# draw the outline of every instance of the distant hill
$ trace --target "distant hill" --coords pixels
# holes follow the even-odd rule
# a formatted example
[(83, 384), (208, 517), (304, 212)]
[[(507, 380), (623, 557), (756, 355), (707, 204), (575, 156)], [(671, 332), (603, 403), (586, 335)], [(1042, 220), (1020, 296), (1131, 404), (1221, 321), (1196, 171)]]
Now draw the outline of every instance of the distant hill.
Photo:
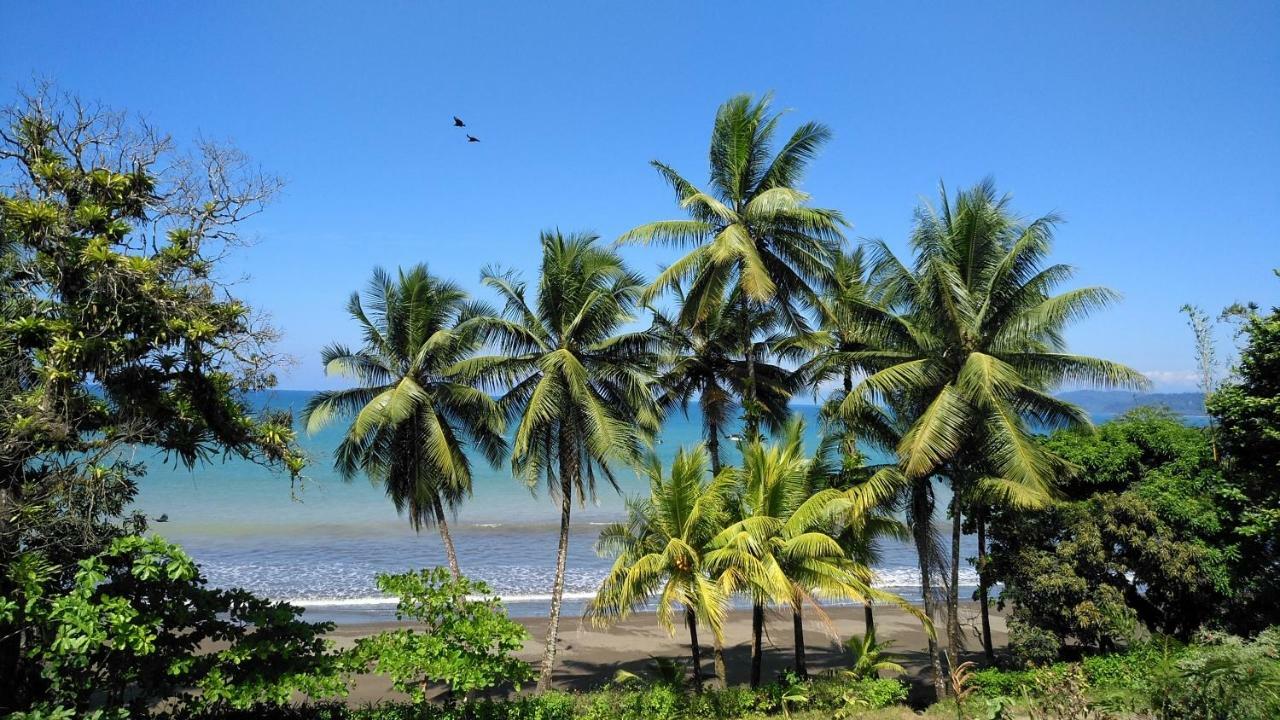
[(1190, 416), (1202, 416), (1206, 414), (1203, 394), (1198, 392), (1170, 393), (1139, 393), (1124, 391), (1077, 390), (1061, 393), (1057, 396), (1078, 405), (1091, 414), (1115, 415), (1123, 413), (1137, 407), (1147, 406), (1166, 407), (1179, 414)]

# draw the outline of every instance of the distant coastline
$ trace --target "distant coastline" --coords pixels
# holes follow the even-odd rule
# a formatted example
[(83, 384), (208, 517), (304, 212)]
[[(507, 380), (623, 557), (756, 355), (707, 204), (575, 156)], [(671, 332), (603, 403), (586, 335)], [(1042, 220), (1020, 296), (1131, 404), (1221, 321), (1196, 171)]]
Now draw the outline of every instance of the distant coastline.
[(1139, 407), (1162, 407), (1184, 416), (1201, 417), (1207, 414), (1204, 401), (1204, 394), (1199, 392), (1165, 393), (1142, 393), (1127, 391), (1118, 391), (1076, 390), (1059, 393), (1058, 397), (1078, 405), (1091, 415), (1118, 415)]

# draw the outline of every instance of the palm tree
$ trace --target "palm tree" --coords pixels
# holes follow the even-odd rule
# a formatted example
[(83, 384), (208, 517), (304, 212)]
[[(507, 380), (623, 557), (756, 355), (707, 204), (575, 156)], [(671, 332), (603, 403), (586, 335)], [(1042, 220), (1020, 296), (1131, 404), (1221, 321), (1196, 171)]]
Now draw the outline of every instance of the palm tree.
[(702, 621), (720, 640), (728, 597), (708, 571), (706, 559), (711, 540), (725, 527), (727, 496), (736, 481), (736, 471), (729, 468), (708, 479), (708, 453), (703, 445), (678, 452), (666, 478), (659, 458), (651, 453), (642, 470), (649, 480), (650, 497), (628, 500), (628, 521), (607, 526), (601, 533), (597, 550), (616, 559), (586, 613), (596, 622), (605, 624), (624, 618), (657, 596), (657, 622), (674, 635), (676, 606), (681, 606), (690, 637), (694, 686), (700, 693), (703, 682), (697, 627)]
[(855, 563), (833, 537), (853, 510), (844, 493), (833, 489), (812, 492), (810, 485), (811, 461), (803, 452), (804, 423), (798, 416), (786, 424), (776, 444), (767, 444), (759, 438), (749, 441), (743, 450), (742, 487), (738, 496), (738, 521), (724, 530), (714, 542), (716, 549), (708, 555), (710, 567), (723, 570), (733, 589), (747, 589), (753, 597), (752, 685), (760, 682), (764, 609), (765, 602), (778, 602), (791, 607), (795, 640), (795, 671), (803, 677), (807, 674), (802, 613), (805, 603), (822, 612), (817, 596), (866, 602), (874, 598), (906, 606), (902, 599), (870, 587), (871, 569)]
[[(618, 241), (622, 243), (663, 243), (691, 250), (662, 271), (645, 293), (646, 302), (667, 288), (688, 287), (678, 321), (688, 328), (704, 321), (731, 288), (738, 288), (737, 301), (748, 308), (773, 307), (792, 330), (808, 329), (804, 309), (815, 303), (815, 288), (828, 281), (831, 265), (839, 249), (844, 222), (840, 212), (808, 206), (809, 196), (796, 189), (810, 160), (830, 137), (829, 129), (813, 121), (800, 126), (775, 154), (772, 145), (781, 115), (771, 113), (769, 95), (756, 102), (748, 95), (739, 95), (722, 104), (716, 115), (710, 145), (710, 186), (704, 191), (662, 162), (651, 163), (674, 190), (689, 219), (652, 222), (627, 232)], [(755, 374), (754, 327), (743, 323), (738, 347), (747, 364), (747, 381), (742, 399), (749, 437), (757, 432), (762, 415)]]
[[(718, 475), (722, 467), (720, 442), (736, 399), (743, 397), (750, 380), (749, 370), (741, 349), (741, 328), (748, 323), (758, 332), (768, 332), (773, 323), (769, 313), (751, 310), (731, 298), (709, 306), (702, 320), (689, 327), (658, 310), (653, 310), (653, 326), (661, 348), (661, 374), (659, 402), (665, 410), (678, 406), (687, 414), (690, 398), (697, 397), (701, 414), (706, 447), (710, 457), (711, 475)], [(762, 418), (770, 428), (780, 428), (788, 416), (795, 375), (781, 366), (763, 361), (780, 338), (775, 334), (753, 341), (753, 354), (757, 359), (754, 367), (756, 396), (762, 411)], [(686, 298), (678, 284), (674, 290), (678, 301), (682, 305)]]
[(650, 391), (656, 363), (652, 333), (621, 331), (631, 320), (645, 281), (626, 267), (616, 252), (596, 246), (597, 236), (586, 234), (562, 234), (557, 231), (541, 235), (542, 258), (535, 297), (528, 299), (525, 285), (515, 274), (486, 268), (481, 279), (505, 299), (503, 314), (484, 320), (490, 340), (501, 354), (466, 360), (457, 367), (462, 376), (479, 378), (492, 388), (505, 390), (498, 404), (517, 424), (511, 455), (513, 472), (532, 487), (543, 479), (561, 509), (559, 542), (546, 645), (540, 671), (538, 688), (549, 689), (554, 665), (573, 500), (595, 496), (598, 475), (617, 488), (609, 463), (638, 459), (644, 438), (657, 433), (660, 412)]
[[(937, 475), (948, 479), (953, 488), (951, 578), (947, 607), (951, 656), (956, 658), (962, 641), (958, 621), (958, 538), (962, 516), (961, 499), (975, 488), (1012, 502), (1030, 506), (1045, 501), (1063, 464), (1033, 439), (1032, 428), (1089, 427), (1088, 416), (1079, 408), (1048, 393), (1051, 388), (1067, 383), (1112, 387), (1145, 387), (1147, 379), (1121, 364), (1066, 352), (1063, 332), (1068, 324), (1112, 303), (1116, 294), (1102, 287), (1087, 287), (1054, 294), (1055, 289), (1072, 276), (1072, 268), (1059, 264), (1044, 266), (1058, 219), (1052, 214), (1024, 224), (1010, 212), (1008, 196), (1000, 197), (989, 179), (951, 199), (943, 189), (941, 209), (919, 209), (911, 243), (916, 259), (909, 269), (882, 243), (875, 243), (872, 275), (878, 286), (878, 303), (857, 303), (856, 322), (871, 348), (845, 355), (868, 374), (842, 402), (841, 414), (866, 420), (866, 405), (898, 403), (892, 414), (907, 423), (896, 446), (900, 469), (882, 474), (880, 486), (914, 487), (912, 505), (918, 527), (932, 516), (931, 499), (918, 481)], [(928, 532), (921, 527), (916, 534), (926, 546)], [(940, 694), (946, 692), (941, 677), (934, 677)], [(927, 548), (921, 545), (922, 573)]]
[(461, 573), (446, 517), (446, 509), (453, 510), (471, 493), (472, 479), (468, 449), (478, 450), (495, 468), (505, 455), (504, 419), (493, 398), (450, 373), (450, 367), (472, 355), (482, 344), (478, 318), (490, 313), (485, 306), (468, 302), (466, 293), (454, 284), (432, 276), (422, 264), (393, 276), (376, 268), (363, 300), (359, 293), (352, 293), (347, 310), (361, 328), (364, 344), (357, 350), (335, 342), (321, 351), (326, 373), (354, 378), (360, 385), (352, 388), (319, 392), (311, 398), (301, 414), (308, 432), (316, 432), (341, 414), (354, 419), (335, 453), (335, 466), (347, 481), (360, 472), (382, 484), (398, 511), (407, 514), (415, 531), (434, 524), (439, 530), (453, 575)]

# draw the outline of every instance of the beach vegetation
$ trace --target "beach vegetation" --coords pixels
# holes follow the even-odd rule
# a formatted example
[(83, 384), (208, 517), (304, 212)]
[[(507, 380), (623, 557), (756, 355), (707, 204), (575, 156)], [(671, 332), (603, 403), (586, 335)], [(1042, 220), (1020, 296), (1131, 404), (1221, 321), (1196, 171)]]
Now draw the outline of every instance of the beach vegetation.
[[(188, 468), (231, 456), (262, 464), (301, 482), (305, 459), (297, 446), (289, 413), (251, 408), (247, 393), (273, 387), (280, 358), (274, 344), (279, 332), (221, 279), (226, 256), (244, 246), (243, 223), (267, 206), (282, 186), (278, 178), (259, 170), (236, 148), (205, 141), (180, 149), (173, 140), (139, 119), (39, 84), (0, 112), (0, 351), (0, 597), (71, 598), (84, 591), (82, 563), (130, 555), (114, 543), (144, 532), (149, 518), (130, 507), (150, 458)], [(0, 620), (0, 714), (49, 697), (49, 665), (35, 660), (31, 648), (49, 649), (62, 620), (21, 607)], [(98, 599), (88, 599), (86, 628), (110, 621)], [(153, 627), (130, 636), (145, 647), (153, 632), (168, 633)], [(83, 681), (68, 658), (66, 683)], [(86, 638), (84, 651), (92, 654), (94, 638)], [(179, 615), (155, 620), (181, 624)]]
[[(107, 549), (64, 570), (31, 553), (7, 567), (8, 592), (0, 597), (0, 622), (24, 628), (19, 667), (34, 670), (21, 687), (24, 696), (8, 698), (17, 707), (50, 716), (100, 713), (102, 717), (138, 717), (158, 705), (181, 714), (289, 703), (297, 692), (313, 698), (342, 697), (347, 691), (346, 664), (324, 636), (334, 625), (302, 621), (300, 608), (259, 598), (243, 590), (211, 589), (194, 561), (178, 547), (158, 537), (124, 536), (113, 540)], [(70, 571), (70, 584), (62, 583)]]
[(395, 619), (414, 623), (411, 627), (387, 630), (359, 639), (345, 658), (355, 669), (368, 670), (387, 676), (395, 688), (410, 695), (417, 703), (425, 702), (434, 685), (445, 687), (444, 702), (454, 703), (473, 693), (501, 685), (519, 687), (534, 677), (530, 666), (512, 655), (522, 648), (528, 634), (524, 627), (507, 616), (505, 609), (485, 583), (452, 574), (442, 568), (377, 576), (378, 590), (398, 598)]

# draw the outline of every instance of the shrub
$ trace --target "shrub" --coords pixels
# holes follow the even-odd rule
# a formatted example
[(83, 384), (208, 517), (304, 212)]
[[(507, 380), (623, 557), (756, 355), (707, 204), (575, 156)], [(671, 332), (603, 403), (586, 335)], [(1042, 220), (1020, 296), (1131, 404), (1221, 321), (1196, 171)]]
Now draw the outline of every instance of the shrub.
[[(209, 709), (246, 708), (260, 703), (285, 704), (296, 691), (315, 697), (345, 695), (346, 685), (339, 660), (322, 636), (333, 625), (301, 622), (299, 608), (262, 599), (241, 590), (209, 590), (195, 562), (178, 547), (158, 537), (125, 536), (112, 542), (104, 552), (80, 561), (67, 590), (56, 580), (58, 570), (32, 555), (23, 556), (8, 569), (15, 592), (10, 598), (0, 597), (0, 623), (12, 623), (23, 628), (22, 661), (39, 667), (42, 700), (27, 717), (90, 716), (106, 717), (146, 715), (157, 702), (185, 714)], [(203, 653), (202, 646), (215, 639), (226, 647)]]
[(1058, 657), (1062, 644), (1060, 639), (1054, 632), (1011, 618), (1008, 624), (1009, 642), (1009, 649), (1016, 663), (1023, 667), (1043, 666), (1054, 662)]
[(409, 694), (418, 702), (424, 701), (431, 682), (448, 686), (450, 702), (457, 696), (509, 682), (518, 687), (533, 677), (528, 664), (513, 657), (512, 653), (521, 648), (528, 634), (522, 626), (509, 618), (502, 605), (485, 584), (462, 577), (454, 578), (444, 567), (395, 575), (381, 574), (376, 578), (379, 589), (399, 596), (396, 613), (397, 619), (412, 619), (426, 626), (425, 630), (395, 629), (358, 640), (350, 655), (351, 664), (358, 668), (372, 667), (375, 671), (389, 676), (395, 688)]
[(592, 695), (580, 716), (585, 720), (675, 720), (684, 717), (685, 696), (681, 691), (666, 685), (658, 684), (635, 690), (608, 690)]

